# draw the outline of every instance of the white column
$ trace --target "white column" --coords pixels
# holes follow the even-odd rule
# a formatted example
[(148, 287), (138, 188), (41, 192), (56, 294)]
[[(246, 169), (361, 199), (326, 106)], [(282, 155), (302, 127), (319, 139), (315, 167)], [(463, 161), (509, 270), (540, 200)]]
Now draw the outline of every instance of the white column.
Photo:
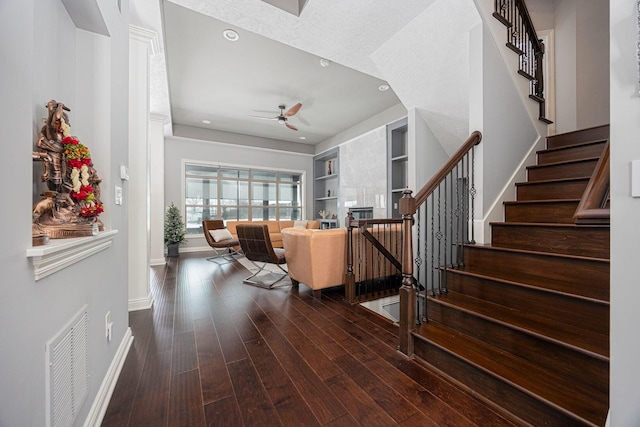
[(149, 176), (150, 202), (150, 265), (162, 265), (165, 263), (164, 250), (164, 144), (164, 127), (168, 120), (167, 116), (156, 114), (151, 114), (150, 118), (149, 135), (149, 163), (150, 167)]
[(150, 164), (149, 146), (150, 100), (149, 68), (150, 56), (154, 50), (154, 42), (157, 38), (156, 33), (136, 26), (130, 26), (129, 83), (129, 194), (124, 196), (124, 202), (129, 203), (128, 218), (129, 240), (129, 311), (151, 308), (153, 303), (150, 287), (149, 261), (150, 247), (149, 162)]

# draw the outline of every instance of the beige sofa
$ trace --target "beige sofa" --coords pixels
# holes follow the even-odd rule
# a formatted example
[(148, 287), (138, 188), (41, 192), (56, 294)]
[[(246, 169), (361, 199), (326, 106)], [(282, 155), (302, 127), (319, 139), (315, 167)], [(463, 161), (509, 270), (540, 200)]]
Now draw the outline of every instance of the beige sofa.
[[(312, 289), (315, 298), (320, 297), (320, 290), (346, 283), (346, 276), (347, 230), (343, 228), (318, 230), (312, 229), (299, 229), (289, 228), (282, 231), (283, 242), (288, 271), (294, 285), (302, 283)], [(367, 239), (362, 238), (358, 230), (354, 228), (353, 233), (354, 256), (353, 265), (354, 279), (356, 283), (370, 281), (383, 277), (395, 276), (402, 273), (375, 250)], [(401, 229), (397, 224), (381, 230), (369, 230), (391, 254), (400, 259), (401, 249)], [(355, 300), (355, 295), (344, 295), (351, 300)]]
[(346, 267), (345, 262), (347, 229), (341, 228), (320, 230), (316, 229), (308, 229), (288, 228), (282, 231), (282, 236), (289, 275), (294, 285), (302, 283), (312, 289), (315, 298), (319, 298), (321, 289), (327, 288), (344, 284), (345, 280)]
[[(251, 221), (250, 224), (267, 224), (271, 241), (274, 248), (281, 248), (283, 247), (281, 231), (286, 228), (290, 228), (294, 227), (294, 220), (283, 220), (281, 221)], [(226, 227), (232, 235), (234, 239), (237, 239), (237, 235), (236, 226), (239, 224), (247, 224), (247, 221), (226, 221)], [(320, 222), (316, 220), (306, 221), (306, 229), (318, 229), (320, 226)]]

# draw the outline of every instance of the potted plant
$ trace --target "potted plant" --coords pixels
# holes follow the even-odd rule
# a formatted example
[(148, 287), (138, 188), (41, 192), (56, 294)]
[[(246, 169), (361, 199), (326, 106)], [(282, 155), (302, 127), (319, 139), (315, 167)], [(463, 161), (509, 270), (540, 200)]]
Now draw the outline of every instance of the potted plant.
[(164, 241), (168, 248), (167, 256), (172, 257), (178, 257), (179, 255), (178, 244), (185, 242), (185, 226), (178, 208), (172, 202), (167, 209), (165, 217), (164, 230)]

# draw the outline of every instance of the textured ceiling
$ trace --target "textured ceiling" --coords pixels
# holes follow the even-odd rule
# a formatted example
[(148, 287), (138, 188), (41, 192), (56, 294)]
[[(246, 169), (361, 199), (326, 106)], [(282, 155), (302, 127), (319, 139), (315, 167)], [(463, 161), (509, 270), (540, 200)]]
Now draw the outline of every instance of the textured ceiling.
[[(245, 79), (243, 84), (235, 83), (236, 96), (226, 101), (200, 87), (199, 93), (181, 101), (174, 87), (177, 76), (183, 74), (204, 82), (214, 72), (228, 68), (222, 58), (209, 68), (200, 66), (173, 72), (174, 66), (188, 68), (180, 64), (166, 64), (164, 58), (172, 55), (171, 48), (174, 44), (168, 24), (165, 29), (160, 23), (158, 4), (177, 10), (179, 6), (226, 23), (241, 33), (241, 40), (260, 35), (304, 52), (317, 60), (322, 57), (356, 70), (389, 82), (404, 107), (417, 110), (448, 152), (468, 136), (469, 29), (480, 22), (473, 0), (404, 0), (400, 3), (386, 0), (309, 0), (299, 17), (259, 0), (131, 0), (133, 24), (158, 31), (161, 47), (166, 43), (167, 51), (151, 57), (151, 112), (169, 116), (174, 121), (182, 113), (178, 104), (192, 105), (184, 109), (185, 119), (195, 126), (205, 127), (200, 120), (207, 119), (214, 121), (216, 117), (206, 118), (206, 108), (219, 108), (239, 102), (239, 92), (251, 80)], [(304, 89), (312, 91), (314, 83), (307, 81), (298, 88), (294, 82), (296, 68), (291, 67), (277, 73), (276, 81), (253, 91), (256, 96), (245, 98), (236, 117), (267, 111), (276, 114), (279, 102), (289, 106), (297, 102), (305, 104), (298, 117), (291, 123), (310, 133), (319, 132), (305, 142), (313, 142), (336, 130), (319, 129), (318, 125), (325, 122), (321, 115), (314, 116), (322, 106), (317, 95), (307, 94)], [(176, 55), (184, 55), (198, 47), (206, 50), (218, 42), (219, 35), (192, 44), (177, 43), (180, 47), (173, 49)], [(347, 109), (339, 115), (346, 120), (352, 112), (360, 110), (345, 107), (350, 102), (339, 102), (340, 96), (333, 96), (333, 113), (339, 108)], [(292, 140), (299, 135), (289, 131), (271, 138)], [(167, 81), (167, 68), (171, 70), (171, 103)], [(347, 100), (355, 98), (350, 87), (342, 94)], [(233, 120), (221, 113), (220, 120), (228, 126)], [(272, 99), (276, 89), (289, 90)], [(197, 103), (201, 104), (198, 111), (187, 111)], [(305, 129), (305, 124), (295, 120), (304, 119), (312, 126)], [(265, 58), (256, 67), (265, 67)], [(166, 22), (174, 18), (164, 13)], [(315, 67), (313, 73), (323, 71)], [(353, 125), (360, 119), (353, 117)], [(245, 128), (237, 132), (250, 132)]]
[[(284, 44), (169, 2), (164, 2), (164, 35), (171, 104), (172, 123), (301, 143), (316, 144), (400, 102), (392, 90), (382, 92), (377, 89), (384, 81), (336, 63), (323, 68), (320, 64), (320, 57)], [(299, 102), (303, 104), (301, 110), (288, 121), (300, 131), (292, 131), (276, 121), (259, 119), (251, 116), (274, 117), (279, 114), (278, 105), (285, 105), (285, 110)], [(221, 35), (225, 29), (234, 29), (240, 36), (238, 41), (230, 42)], [(204, 125), (201, 120), (212, 122)]]

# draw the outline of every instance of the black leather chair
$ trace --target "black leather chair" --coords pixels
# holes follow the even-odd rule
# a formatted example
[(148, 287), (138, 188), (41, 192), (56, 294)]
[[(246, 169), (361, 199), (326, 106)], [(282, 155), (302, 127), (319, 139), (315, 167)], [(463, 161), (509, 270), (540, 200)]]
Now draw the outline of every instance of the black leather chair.
[[(286, 277), (289, 273), (282, 266), (286, 261), (283, 248), (273, 248), (270, 238), (267, 224), (248, 224), (238, 224), (236, 228), (238, 239), (240, 243), (241, 249), (248, 260), (252, 262), (258, 270), (250, 276), (243, 280), (244, 283), (270, 288)], [(264, 271), (269, 271), (270, 276), (275, 274), (278, 276), (272, 281), (267, 283), (263, 281), (259, 280), (259, 274)], [(268, 264), (274, 264), (285, 274), (278, 274), (265, 269)]]

